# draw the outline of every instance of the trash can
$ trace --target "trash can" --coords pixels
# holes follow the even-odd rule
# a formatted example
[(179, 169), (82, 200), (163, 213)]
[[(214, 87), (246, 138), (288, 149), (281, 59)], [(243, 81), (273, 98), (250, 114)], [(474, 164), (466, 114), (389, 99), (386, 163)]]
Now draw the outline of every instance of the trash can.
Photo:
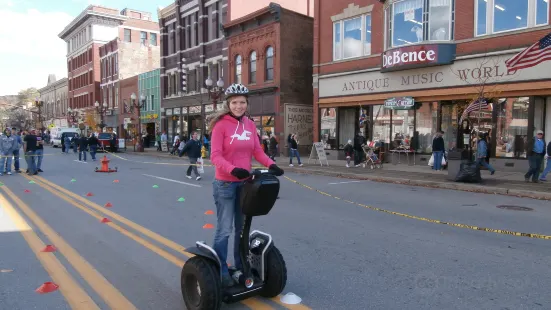
[(462, 153), (463, 155), (463, 150), (456, 150), (452, 151), (449, 151), (448, 154), (447, 168), (448, 172), (448, 179), (452, 181), (455, 181), (455, 179), (460, 169), (463, 158)]

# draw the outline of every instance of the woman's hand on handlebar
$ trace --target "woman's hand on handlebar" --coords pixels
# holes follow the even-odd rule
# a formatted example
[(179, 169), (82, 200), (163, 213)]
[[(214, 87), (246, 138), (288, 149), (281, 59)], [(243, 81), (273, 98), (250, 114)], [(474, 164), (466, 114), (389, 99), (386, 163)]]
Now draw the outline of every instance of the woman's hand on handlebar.
[(284, 174), (284, 171), (275, 164), (273, 164), (269, 166), (269, 170), (276, 176), (280, 176)]
[(231, 174), (239, 179), (245, 179), (249, 177), (250, 177), (250, 173), (248, 170), (241, 168), (235, 167), (231, 172)]

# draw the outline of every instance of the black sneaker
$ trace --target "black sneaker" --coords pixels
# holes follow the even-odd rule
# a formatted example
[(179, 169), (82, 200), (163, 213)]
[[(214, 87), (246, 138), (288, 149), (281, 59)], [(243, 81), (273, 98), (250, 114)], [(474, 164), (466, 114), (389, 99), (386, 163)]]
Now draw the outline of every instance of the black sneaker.
[(43, 170), (39, 169), (38, 168), (37, 172), (43, 172)]
[(234, 279), (231, 276), (227, 275), (223, 275), (222, 278), (222, 286), (225, 287), (231, 287), (236, 284), (235, 283)]

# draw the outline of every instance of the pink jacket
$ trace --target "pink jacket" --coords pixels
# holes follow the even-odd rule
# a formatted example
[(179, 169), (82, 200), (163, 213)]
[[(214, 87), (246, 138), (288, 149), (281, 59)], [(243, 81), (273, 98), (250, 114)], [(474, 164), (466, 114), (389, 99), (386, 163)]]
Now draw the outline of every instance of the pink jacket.
[(229, 115), (225, 115), (217, 122), (212, 131), (211, 138), (211, 160), (215, 167), (215, 179), (223, 181), (241, 181), (230, 173), (236, 167), (245, 169), (251, 171), (251, 160), (253, 156), (258, 162), (267, 167), (275, 163), (263, 152), (257, 135), (255, 123), (247, 117), (243, 117), (240, 122)]

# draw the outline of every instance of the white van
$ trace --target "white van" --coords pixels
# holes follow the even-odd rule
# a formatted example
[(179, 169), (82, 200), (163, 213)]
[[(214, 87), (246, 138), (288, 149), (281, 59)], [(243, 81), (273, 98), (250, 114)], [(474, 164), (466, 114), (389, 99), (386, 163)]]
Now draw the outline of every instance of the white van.
[(80, 130), (77, 128), (60, 128), (57, 131), (56, 135), (52, 137), (51, 142), (53, 147), (61, 147), (62, 144), (61, 137), (63, 133), (70, 133), (71, 136), (73, 136), (80, 133)]

